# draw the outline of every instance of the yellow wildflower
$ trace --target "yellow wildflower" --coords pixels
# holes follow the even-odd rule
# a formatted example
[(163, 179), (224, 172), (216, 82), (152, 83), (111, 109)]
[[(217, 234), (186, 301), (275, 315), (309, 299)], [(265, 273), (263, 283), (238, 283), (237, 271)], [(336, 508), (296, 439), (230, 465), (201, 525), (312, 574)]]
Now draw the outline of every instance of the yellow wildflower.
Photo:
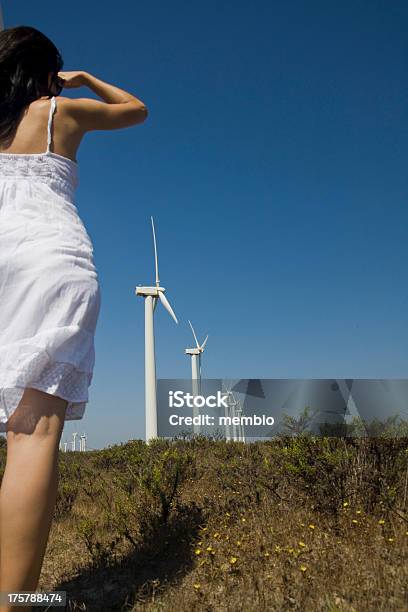
[(304, 565), (302, 565), (299, 567), (300, 571), (305, 572), (307, 571), (307, 567)]
[(345, 502), (347, 501), (343, 502), (343, 507), (345, 508), (349, 506), (349, 502)]
[(246, 522), (246, 520), (243, 516), (242, 521), (242, 522)]
[(270, 555), (269, 551), (268, 553), (267, 551), (265, 554), (264, 552), (264, 557), (269, 557)]
[(241, 546), (241, 541), (238, 541), (236, 542), (237, 546)]
[(358, 524), (358, 521), (355, 519), (353, 519), (352, 522), (354, 524)]
[(306, 545), (304, 542), (300, 541), (299, 541), (298, 545), (303, 548), (307, 546)]
[(360, 515), (358, 514), (361, 514), (361, 510), (357, 510), (356, 513), (356, 514)]
[(206, 549), (207, 552), (210, 552), (214, 549), (210, 546), (208, 546)]
[(394, 542), (394, 538), (388, 538), (389, 543), (390, 542)]
[(310, 523), (308, 527), (313, 530), (315, 529), (315, 525), (311, 524)]
[(200, 550), (202, 549), (198, 548), (195, 550), (195, 554), (198, 555), (200, 555), (202, 551)]
[(383, 525), (385, 524), (385, 520), (384, 519), (380, 519), (378, 522), (379, 525)]
[(233, 556), (231, 556), (230, 560), (230, 564), (234, 565), (237, 561), (238, 560), (237, 557)]
[(217, 532), (215, 532), (213, 535), (214, 538), (217, 538), (221, 535)]
[(193, 587), (195, 588), (193, 589), (199, 590), (201, 587), (202, 586), (198, 583), (194, 583)]

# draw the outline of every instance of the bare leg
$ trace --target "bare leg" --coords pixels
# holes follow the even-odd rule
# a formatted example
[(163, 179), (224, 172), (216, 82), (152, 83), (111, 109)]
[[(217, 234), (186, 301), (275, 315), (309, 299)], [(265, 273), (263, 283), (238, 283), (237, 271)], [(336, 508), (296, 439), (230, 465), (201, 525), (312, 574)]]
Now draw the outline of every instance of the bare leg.
[[(0, 492), (0, 591), (21, 591), (36, 590), (46, 549), (56, 498), (58, 482), (58, 455), (59, 443), (64, 423), (67, 401), (35, 389), (27, 388), (15, 412), (8, 421), (7, 442), (7, 461)], [(29, 606), (0, 606), (0, 612), (19, 611), (29, 612)]]

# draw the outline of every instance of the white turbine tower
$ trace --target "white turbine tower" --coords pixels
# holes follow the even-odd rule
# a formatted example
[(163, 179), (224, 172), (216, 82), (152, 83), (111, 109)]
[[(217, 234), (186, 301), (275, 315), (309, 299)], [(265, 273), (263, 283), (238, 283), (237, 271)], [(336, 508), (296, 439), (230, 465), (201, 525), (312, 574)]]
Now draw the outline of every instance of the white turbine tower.
[(158, 267), (158, 261), (156, 239), (153, 218), (151, 217), (154, 247), (155, 263), (156, 282), (155, 286), (137, 286), (135, 291), (136, 295), (142, 296), (145, 300), (145, 410), (146, 432), (146, 442), (157, 437), (157, 406), (156, 383), (155, 348), (154, 331), (154, 312), (158, 299), (177, 324), (178, 321), (167, 299), (164, 294), (165, 288), (160, 286)]
[(226, 441), (230, 441), (231, 439), (231, 428), (229, 422), (229, 418), (231, 417), (230, 412), (230, 408), (228, 398), (229, 400), (229, 394), (228, 390), (223, 393), (223, 397), (226, 397), (227, 402), (227, 406), (224, 407), (225, 427), (225, 435)]
[(239, 441), (246, 443), (244, 442), (246, 442), (244, 425), (242, 421), (242, 417), (243, 413), (242, 406), (240, 400), (235, 400), (237, 401), (236, 406), (235, 413), (236, 411), (236, 416), (238, 416), (240, 420), (240, 422), (238, 426), (239, 434)]
[(196, 345), (195, 347), (185, 349), (185, 354), (191, 355), (192, 377), (192, 382), (197, 381), (197, 388), (198, 394), (200, 393), (201, 371), (201, 355), (204, 351), (208, 338), (208, 334), (202, 344), (199, 343), (193, 327), (190, 321), (188, 321), (192, 331)]
[(72, 433), (72, 451), (75, 451), (76, 449), (76, 436), (78, 435), (77, 432), (73, 432), (75, 433)]
[[(242, 421), (242, 408), (240, 400), (237, 400), (232, 390), (232, 387), (227, 385), (224, 382), (225, 390), (224, 395), (226, 397), (228, 408), (225, 408), (225, 417), (231, 417), (231, 429), (227, 420), (226, 423), (226, 439), (231, 441), (231, 430), (232, 428), (232, 439), (235, 441), (240, 441), (245, 442), (245, 436), (244, 427)], [(239, 417), (239, 423), (234, 423), (235, 417)]]
[(83, 433), (80, 437), (80, 451), (85, 452), (86, 450), (86, 440), (87, 438), (85, 433)]
[(67, 452), (67, 448), (68, 444), (67, 442), (64, 442), (64, 452)]
[[(201, 355), (204, 351), (208, 338), (208, 334), (202, 344), (199, 343), (190, 319), (188, 322), (192, 331), (196, 346), (192, 348), (186, 348), (184, 353), (191, 356), (192, 388), (193, 396), (195, 397), (201, 394)], [(197, 423), (193, 425), (193, 430), (195, 434), (200, 434), (200, 427)], [(199, 409), (194, 405), (193, 412), (193, 417), (199, 416)]]

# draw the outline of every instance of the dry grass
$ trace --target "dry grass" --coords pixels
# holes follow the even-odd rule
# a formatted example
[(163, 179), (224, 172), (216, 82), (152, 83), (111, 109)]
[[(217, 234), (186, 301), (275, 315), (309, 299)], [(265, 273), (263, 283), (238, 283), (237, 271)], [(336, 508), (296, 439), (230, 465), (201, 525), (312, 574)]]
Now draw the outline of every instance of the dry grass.
[(148, 446), (139, 441), (87, 453), (60, 453), (60, 491), (40, 584), (41, 590), (67, 590), (70, 610), (218, 611), (300, 610), (325, 611), (407, 610), (408, 606), (408, 510), (407, 489), (408, 452), (406, 439), (316, 439), (301, 437), (247, 445), (202, 439), (171, 443), (163, 441)]

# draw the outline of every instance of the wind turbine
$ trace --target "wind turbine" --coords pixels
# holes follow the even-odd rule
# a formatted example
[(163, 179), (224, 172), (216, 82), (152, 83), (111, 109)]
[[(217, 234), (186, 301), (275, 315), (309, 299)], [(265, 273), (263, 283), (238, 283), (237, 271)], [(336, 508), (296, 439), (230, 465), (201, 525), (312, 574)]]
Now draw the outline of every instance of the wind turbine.
[[(208, 334), (202, 344), (199, 343), (190, 319), (188, 322), (192, 331), (196, 346), (192, 348), (186, 348), (184, 353), (191, 356), (192, 380), (192, 392), (195, 397), (201, 394), (201, 355), (204, 351), (208, 338)], [(193, 430), (195, 434), (200, 434), (200, 427), (197, 423), (193, 425)], [(193, 411), (193, 417), (199, 416), (199, 410), (195, 405)]]
[[(232, 431), (232, 439), (235, 441), (240, 441), (245, 442), (245, 438), (244, 427), (241, 419), (242, 415), (242, 408), (240, 400), (237, 400), (232, 390), (232, 387), (224, 383), (225, 389), (224, 396), (225, 394), (228, 406), (225, 410), (225, 417), (230, 417), (232, 421), (231, 425)], [(231, 441), (231, 431), (230, 426), (226, 423), (226, 439)], [(233, 421), (236, 416), (240, 419), (238, 424)]]
[(156, 238), (153, 217), (151, 217), (154, 249), (156, 282), (154, 286), (137, 286), (135, 291), (136, 295), (142, 296), (145, 300), (145, 412), (146, 442), (157, 437), (157, 406), (156, 383), (155, 348), (154, 333), (154, 312), (158, 299), (177, 324), (178, 322), (173, 310), (164, 294), (165, 288), (160, 286), (158, 267), (158, 262)]
[(192, 377), (192, 381), (198, 381), (197, 387), (198, 395), (200, 391), (201, 371), (201, 355), (204, 351), (208, 338), (208, 334), (202, 344), (199, 343), (190, 319), (188, 322), (191, 328), (194, 338), (196, 345), (195, 347), (185, 349), (185, 354), (191, 355)]
[(240, 400), (236, 400), (235, 411), (237, 416), (239, 417), (240, 421), (238, 428), (239, 435), (238, 440), (245, 443), (246, 442), (244, 426), (242, 419), (243, 412), (242, 407)]
[(83, 433), (80, 437), (80, 451), (85, 452), (86, 450), (86, 441), (87, 437), (85, 433)]
[(224, 407), (225, 427), (225, 435), (226, 441), (230, 441), (231, 439), (231, 430), (229, 422), (229, 418), (231, 417), (230, 411), (229, 398), (229, 393), (227, 389), (223, 394), (223, 397), (226, 397), (227, 403), (228, 405)]

